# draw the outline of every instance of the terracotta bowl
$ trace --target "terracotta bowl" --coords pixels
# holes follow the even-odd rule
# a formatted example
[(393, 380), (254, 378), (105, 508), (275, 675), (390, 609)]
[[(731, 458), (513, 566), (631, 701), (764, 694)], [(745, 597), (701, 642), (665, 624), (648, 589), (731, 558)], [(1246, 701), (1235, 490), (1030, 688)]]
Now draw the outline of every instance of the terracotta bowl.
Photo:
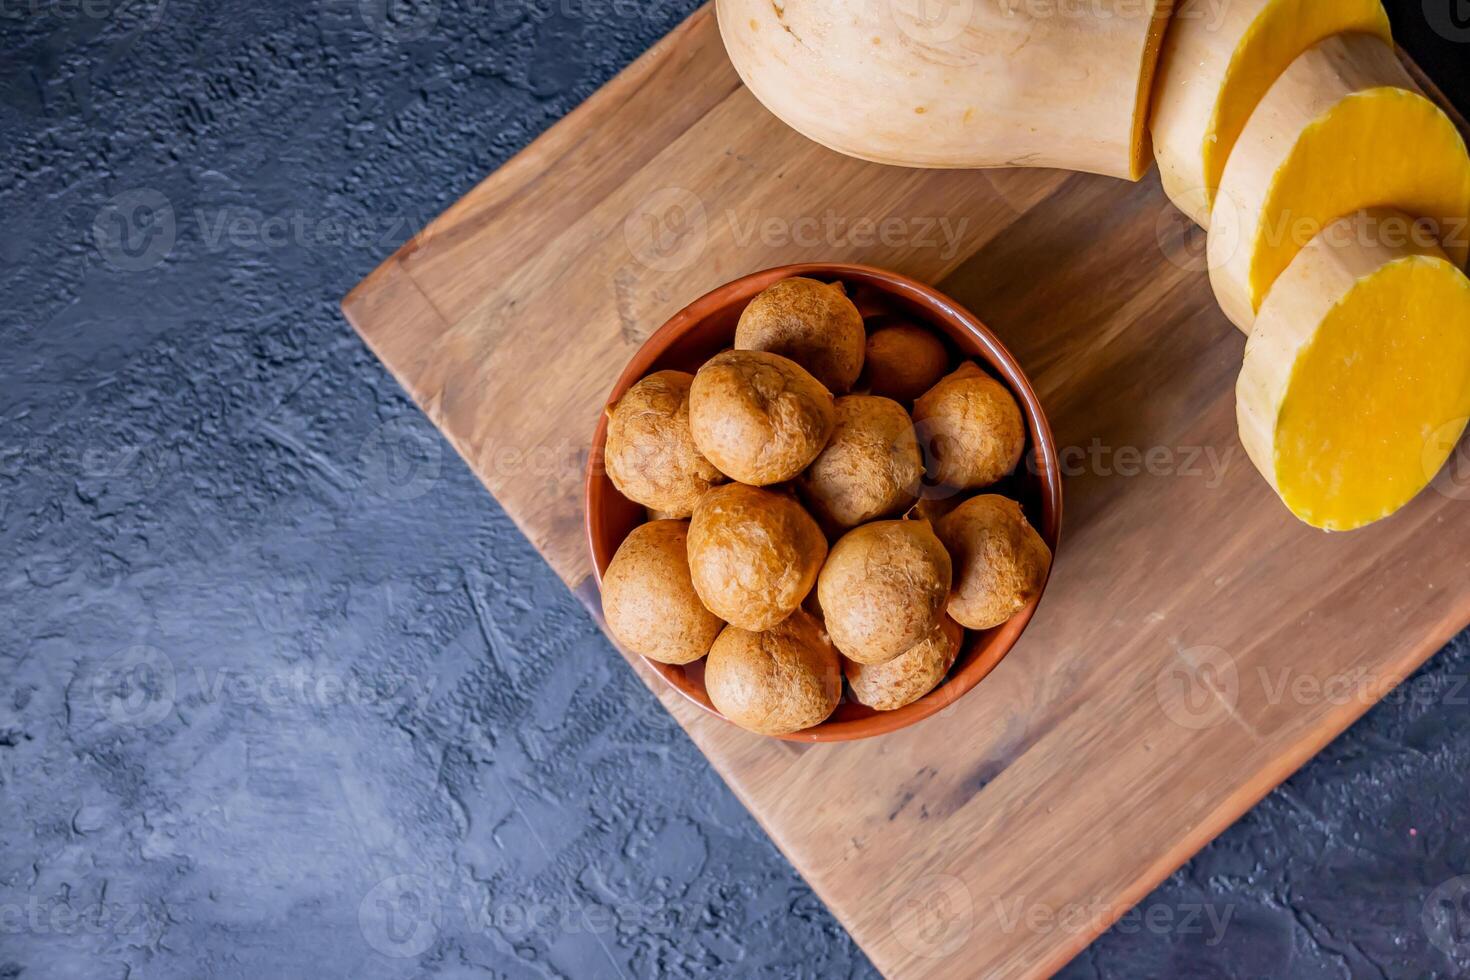
[[(1028, 517), (1055, 554), (1058, 546), (1062, 507), (1061, 477), (1054, 437), (1033, 388), (1011, 354), (976, 317), (931, 287), (899, 274), (859, 265), (810, 263), (780, 267), (749, 275), (712, 291), (679, 312), (650, 337), (623, 371), (607, 401), (611, 406), (638, 380), (655, 370), (676, 369), (693, 373), (710, 356), (731, 346), (738, 317), (751, 298), (776, 281), (797, 275), (842, 282), (871, 327), (886, 320), (907, 320), (928, 327), (947, 340), (954, 356), (977, 360), (1008, 385), (1023, 409), (1029, 429), (1028, 448), (1016, 475), (992, 490), (1020, 500)], [(925, 697), (896, 711), (878, 712), (857, 702), (845, 689), (842, 703), (826, 722), (783, 738), (803, 742), (842, 741), (882, 735), (912, 725), (950, 706), (979, 683), (1012, 648), (1034, 614), (1039, 599), (999, 628), (981, 632), (969, 631), (965, 647), (945, 682)], [(603, 464), (607, 425), (605, 413), (598, 421), (589, 457), (585, 504), (586, 529), (598, 585), (615, 552), (628, 533), (647, 518), (643, 508), (620, 495), (607, 476)], [(718, 716), (705, 691), (703, 660), (684, 667), (648, 662), (673, 687), (702, 708)]]

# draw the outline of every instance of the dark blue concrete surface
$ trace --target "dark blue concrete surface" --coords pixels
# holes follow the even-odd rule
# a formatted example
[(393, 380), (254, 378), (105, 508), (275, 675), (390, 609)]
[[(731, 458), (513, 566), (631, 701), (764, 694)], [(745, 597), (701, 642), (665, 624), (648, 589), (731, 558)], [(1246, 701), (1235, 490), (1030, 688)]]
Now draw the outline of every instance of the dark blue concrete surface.
[[(871, 967), (452, 453), (340, 319), (337, 299), (389, 251), (680, 21), (692, 0), (425, 0), (0, 0), (0, 823), (0, 977), (871, 976)], [(1449, 976), (1470, 969), (1469, 880), (1470, 646), (1463, 639), (1179, 873), (1069, 968), (1070, 976)], [(1405, 0), (1400, 24), (1445, 80), (1463, 74), (1470, 26)], [(1019, 928), (1069, 928), (1015, 908)]]

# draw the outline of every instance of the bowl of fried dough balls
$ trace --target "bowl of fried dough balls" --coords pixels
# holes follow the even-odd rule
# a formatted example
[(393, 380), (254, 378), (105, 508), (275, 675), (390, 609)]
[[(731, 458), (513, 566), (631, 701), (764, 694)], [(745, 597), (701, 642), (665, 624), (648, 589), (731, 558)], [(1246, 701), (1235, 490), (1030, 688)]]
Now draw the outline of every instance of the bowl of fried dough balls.
[(751, 732), (795, 741), (841, 741), (887, 734), (937, 713), (977, 685), (1012, 648), (1036, 610), (1050, 574), (1061, 521), (1061, 478), (1054, 439), (1036, 395), (1014, 358), (974, 316), (932, 288), (892, 272), (844, 264), (803, 264), (758, 272), (714, 290), (675, 315), (644, 344), (617, 382), (594, 435), (587, 478), (587, 532), (608, 632), (626, 653), (643, 657), (669, 684), (700, 706)]

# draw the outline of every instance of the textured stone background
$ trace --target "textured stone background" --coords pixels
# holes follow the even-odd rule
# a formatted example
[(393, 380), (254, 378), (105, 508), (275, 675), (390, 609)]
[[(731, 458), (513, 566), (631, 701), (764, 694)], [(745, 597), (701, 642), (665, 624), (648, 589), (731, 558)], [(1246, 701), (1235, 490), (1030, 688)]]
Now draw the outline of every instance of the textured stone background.
[[(0, 0), (0, 576), (0, 977), (871, 976), (872, 968), (500, 512), (339, 318), (336, 301), (384, 255), (682, 19), (692, 0), (450, 0), (422, 3), (376, 0)], [(1447, 976), (1470, 967), (1469, 869), (1470, 647), (1463, 639), (1190, 864), (1069, 968), (1074, 976)], [(1464, 79), (1470, 23), (1405, 0), (1399, 24), (1443, 80)]]

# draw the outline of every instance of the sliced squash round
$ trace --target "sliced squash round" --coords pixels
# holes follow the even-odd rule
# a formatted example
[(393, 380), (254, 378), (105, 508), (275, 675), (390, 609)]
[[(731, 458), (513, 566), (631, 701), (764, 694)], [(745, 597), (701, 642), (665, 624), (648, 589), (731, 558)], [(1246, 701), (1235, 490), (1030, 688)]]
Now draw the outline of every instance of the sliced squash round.
[(1199, 225), (1205, 226), (1226, 162), (1250, 115), (1282, 72), (1307, 48), (1337, 34), (1361, 32), (1392, 42), (1391, 26), (1380, 0), (1184, 0), (1175, 13), (1161, 52), (1151, 120), (1154, 152), (1164, 189), (1172, 201)]
[(1292, 513), (1314, 527), (1338, 532), (1359, 528), (1398, 512), (1434, 479), (1457, 445), (1470, 414), (1470, 279), (1411, 217), (1397, 212), (1366, 211), (1335, 221), (1297, 255), (1267, 295), (1249, 339), (1237, 388), (1237, 414), (1240, 436), (1250, 458)]
[(1238, 327), (1248, 331), (1269, 289), (1298, 252), (1333, 220), (1366, 208), (1391, 207), (1432, 222), (1451, 260), (1462, 268), (1470, 249), (1470, 154), (1450, 117), (1417, 90), (1390, 47), (1375, 36), (1356, 34), (1327, 39), (1302, 54), (1271, 88), (1248, 122), (1226, 166), (1211, 218), (1207, 247), (1211, 281), (1223, 311)]

